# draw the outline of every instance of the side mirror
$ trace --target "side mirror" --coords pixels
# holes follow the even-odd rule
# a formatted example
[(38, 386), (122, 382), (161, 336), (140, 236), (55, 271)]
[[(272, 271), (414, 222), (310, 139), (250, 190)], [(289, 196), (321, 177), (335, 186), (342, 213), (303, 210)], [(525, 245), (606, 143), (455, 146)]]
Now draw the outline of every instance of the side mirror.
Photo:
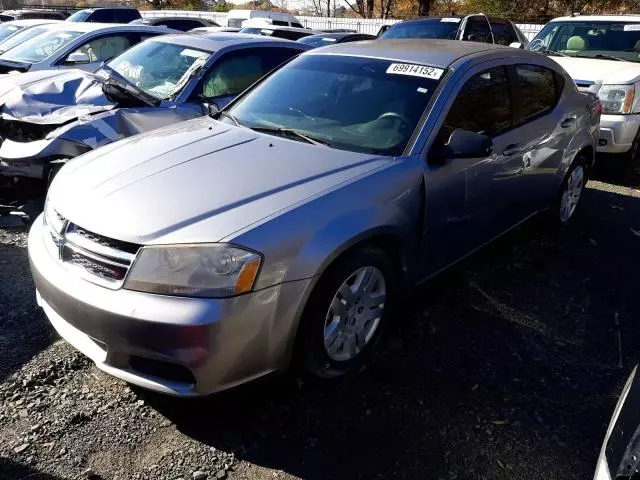
[(429, 157), (430, 162), (436, 164), (441, 164), (448, 159), (481, 158), (487, 157), (493, 153), (493, 144), (491, 138), (485, 135), (461, 129), (455, 129), (451, 135), (447, 144), (442, 147), (437, 147), (430, 152)]
[(67, 58), (65, 62), (67, 64), (83, 64), (90, 63), (90, 59), (88, 55), (85, 53), (78, 51), (71, 53)]
[(525, 45), (519, 42), (513, 42), (511, 43), (510, 43), (509, 47), (519, 49), (523, 49)]
[(220, 111), (220, 110), (219, 106), (214, 102), (212, 101), (208, 101), (204, 103), (203, 102), (203, 106), (207, 112), (208, 115), (211, 116), (217, 115)]

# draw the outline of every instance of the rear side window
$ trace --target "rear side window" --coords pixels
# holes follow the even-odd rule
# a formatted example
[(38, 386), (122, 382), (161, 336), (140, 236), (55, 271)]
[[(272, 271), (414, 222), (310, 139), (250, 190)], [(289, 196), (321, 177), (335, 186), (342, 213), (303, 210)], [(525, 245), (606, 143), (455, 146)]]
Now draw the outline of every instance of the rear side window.
[(168, 20), (159, 22), (154, 25), (161, 26), (165, 26), (169, 28), (178, 30), (183, 31), (187, 31), (198, 27), (202, 27), (203, 25), (202, 23), (196, 20), (182, 19), (178, 20)]
[(285, 30), (274, 30), (271, 36), (291, 40), (297, 40), (304, 37), (310, 34), (305, 32), (300, 32)]
[(88, 22), (103, 23), (114, 23), (112, 12), (111, 10), (104, 9), (100, 9), (93, 12), (86, 21)]
[(519, 97), (521, 102), (523, 119), (525, 121), (548, 112), (554, 108), (557, 102), (559, 92), (555, 73), (551, 70), (541, 66), (533, 65), (518, 65), (515, 67), (519, 88)]
[(128, 23), (134, 20), (142, 18), (140, 14), (137, 9), (119, 9), (117, 10), (113, 10), (113, 15), (115, 23)]
[(491, 43), (492, 41), (489, 28), (489, 24), (486, 18), (482, 17), (471, 17), (467, 22), (463, 36), (463, 40), (478, 42), (482, 42)]
[(463, 129), (468, 131), (490, 135), (495, 135), (509, 128), (512, 124), (512, 114), (511, 97), (507, 73), (504, 67), (496, 67), (478, 74), (469, 79), (458, 94), (447, 116), (439, 137), (441, 143), (446, 143), (454, 129)]
[(281, 26), (287, 26), (289, 25), (288, 22), (283, 21), (279, 20), (272, 20), (272, 24), (274, 25)]
[(302, 24), (296, 22), (292, 22), (294, 23), (291, 23), (291, 26), (299, 28), (304, 28)]
[(500, 22), (492, 22), (492, 29), (494, 38), (496, 44), (503, 45), (507, 46), (514, 42), (518, 41), (511, 28), (508, 24)]

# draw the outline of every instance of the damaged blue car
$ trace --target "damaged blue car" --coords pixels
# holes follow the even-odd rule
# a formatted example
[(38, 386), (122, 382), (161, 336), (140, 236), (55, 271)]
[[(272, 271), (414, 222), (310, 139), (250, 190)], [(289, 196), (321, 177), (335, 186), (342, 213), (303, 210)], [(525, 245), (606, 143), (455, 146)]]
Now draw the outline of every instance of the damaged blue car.
[(50, 182), (64, 163), (76, 156), (126, 137), (217, 111), (265, 74), (310, 47), (296, 42), (259, 36), (236, 34), (190, 34), (156, 36), (133, 47), (111, 61), (94, 74), (77, 70), (29, 72), (0, 78), (0, 177), (14, 185), (30, 180)]

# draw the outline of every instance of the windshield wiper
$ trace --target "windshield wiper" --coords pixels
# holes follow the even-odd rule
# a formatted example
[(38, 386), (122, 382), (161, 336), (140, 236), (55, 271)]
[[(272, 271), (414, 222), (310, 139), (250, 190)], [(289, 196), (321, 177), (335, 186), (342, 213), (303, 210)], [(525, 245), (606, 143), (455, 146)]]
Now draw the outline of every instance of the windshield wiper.
[(572, 56), (570, 55), (556, 51), (546, 49), (544, 50), (538, 50), (535, 52), (540, 53), (546, 55), (559, 56), (564, 57), (568, 57)]
[(241, 127), (243, 127), (243, 125), (239, 123), (239, 122), (235, 116), (225, 111), (220, 111), (216, 114), (212, 114), (211, 116), (217, 115), (219, 117), (218, 118), (223, 116), (228, 118), (234, 122), (236, 126)]
[(255, 127), (248, 127), (252, 130), (259, 132), (276, 135), (294, 137), (302, 140), (314, 145), (323, 146), (329, 146), (329, 142), (309, 136), (294, 129), (287, 128), (273, 127), (262, 127), (259, 126)]
[(610, 55), (604, 54), (597, 54), (593, 56), (593, 58), (610, 60), (617, 61), (626, 61), (622, 58)]

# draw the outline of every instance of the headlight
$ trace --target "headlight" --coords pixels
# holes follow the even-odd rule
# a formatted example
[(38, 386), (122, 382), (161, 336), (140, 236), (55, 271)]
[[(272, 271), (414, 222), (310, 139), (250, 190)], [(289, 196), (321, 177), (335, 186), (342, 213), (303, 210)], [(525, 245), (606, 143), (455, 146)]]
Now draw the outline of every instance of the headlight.
[(598, 92), (598, 96), (603, 106), (603, 113), (608, 114), (627, 114), (631, 112), (633, 106), (635, 94), (635, 89), (634, 85), (603, 85)]
[(61, 234), (64, 227), (64, 218), (59, 215), (55, 210), (47, 198), (45, 201), (44, 216), (44, 221), (46, 225), (50, 226), (57, 234)]
[(194, 245), (154, 246), (142, 248), (128, 275), (124, 288), (139, 291), (159, 294), (200, 297), (228, 297), (248, 292), (252, 289), (261, 264), (261, 258), (258, 254), (233, 246), (221, 244), (192, 244)]

